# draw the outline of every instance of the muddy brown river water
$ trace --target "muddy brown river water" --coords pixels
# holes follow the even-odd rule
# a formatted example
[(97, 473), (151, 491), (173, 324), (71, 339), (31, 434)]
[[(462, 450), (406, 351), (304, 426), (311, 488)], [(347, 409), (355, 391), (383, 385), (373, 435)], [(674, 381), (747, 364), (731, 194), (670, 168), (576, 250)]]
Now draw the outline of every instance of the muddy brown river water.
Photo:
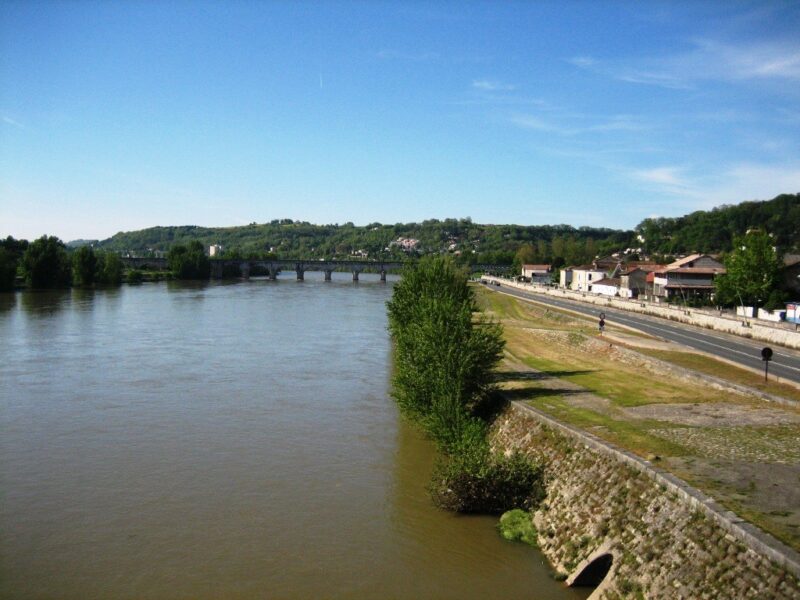
[(542, 556), (533, 548), (503, 541), (495, 531), (496, 518), (455, 516), (434, 509), (425, 490), (434, 457), (432, 445), (400, 419), (389, 394), (391, 360), (384, 308), (392, 287), (364, 273), (357, 285), (344, 273), (325, 283), (321, 274), (307, 273), (303, 283), (291, 277), (224, 284), (148, 284), (111, 290), (0, 294), (0, 337), (4, 353), (0, 368), (0, 597), (17, 599), (392, 598), (530, 598), (543, 600), (586, 597), (553, 580)]

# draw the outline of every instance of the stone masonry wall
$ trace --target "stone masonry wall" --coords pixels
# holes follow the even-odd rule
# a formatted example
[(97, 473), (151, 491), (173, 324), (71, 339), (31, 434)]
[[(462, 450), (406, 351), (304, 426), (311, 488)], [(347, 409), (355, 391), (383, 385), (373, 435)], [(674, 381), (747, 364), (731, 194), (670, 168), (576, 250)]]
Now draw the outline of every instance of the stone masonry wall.
[(484, 276), (483, 279), (499, 282), (503, 286), (513, 287), (524, 291), (587, 303), (666, 318), (675, 321), (772, 343), (800, 350), (800, 332), (785, 325), (748, 320), (749, 327), (743, 327), (741, 320), (718, 316), (702, 310), (694, 309), (687, 310), (678, 307), (648, 303), (616, 297), (612, 297), (561, 289), (558, 289)]
[(644, 460), (617, 449), (588, 434), (556, 422), (528, 406), (513, 402), (493, 425), (492, 442), (495, 450), (508, 453), (519, 449), (547, 466), (547, 497), (534, 516), (540, 547), (557, 571), (568, 577), (568, 584), (593, 560), (604, 553), (613, 555), (611, 570), (591, 598), (733, 599), (738, 598), (800, 599), (800, 555), (715, 505), (712, 500), (677, 479), (652, 467)]

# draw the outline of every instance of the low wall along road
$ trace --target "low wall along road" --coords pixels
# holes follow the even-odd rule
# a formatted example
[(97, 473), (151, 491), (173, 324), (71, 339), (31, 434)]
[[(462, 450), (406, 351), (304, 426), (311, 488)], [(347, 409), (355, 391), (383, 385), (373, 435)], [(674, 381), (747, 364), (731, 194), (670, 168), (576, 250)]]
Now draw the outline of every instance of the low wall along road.
[(737, 319), (716, 315), (707, 310), (687, 309), (670, 305), (662, 305), (634, 300), (529, 284), (484, 275), (483, 280), (528, 292), (607, 307), (665, 318), (674, 321), (693, 325), (796, 349), (800, 349), (800, 331), (788, 325), (757, 321), (741, 317)]

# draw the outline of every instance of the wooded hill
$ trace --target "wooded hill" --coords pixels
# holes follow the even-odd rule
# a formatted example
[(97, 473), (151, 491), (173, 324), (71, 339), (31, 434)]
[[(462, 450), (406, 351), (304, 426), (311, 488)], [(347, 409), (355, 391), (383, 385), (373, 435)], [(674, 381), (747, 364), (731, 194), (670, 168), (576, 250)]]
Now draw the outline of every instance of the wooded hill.
[[(272, 251), (280, 258), (322, 258), (345, 257), (359, 251), (366, 252), (369, 258), (398, 258), (409, 253), (391, 243), (401, 238), (412, 238), (420, 242), (412, 254), (457, 253), (470, 262), (503, 263), (510, 264), (521, 247), (526, 246), (534, 252), (527, 254), (538, 261), (573, 264), (590, 260), (596, 255), (642, 246), (646, 253), (665, 255), (695, 252), (724, 252), (730, 250), (734, 238), (752, 228), (761, 228), (772, 234), (780, 252), (800, 252), (800, 194), (783, 194), (771, 200), (722, 206), (709, 211), (698, 211), (682, 217), (646, 219), (632, 231), (562, 225), (537, 225), (533, 226), (477, 224), (468, 219), (425, 220), (421, 223), (391, 224), (372, 223), (363, 227), (350, 224), (317, 225), (285, 219), (238, 227), (212, 228), (192, 226), (155, 227), (133, 232), (120, 233), (97, 244), (102, 249), (143, 254), (149, 251), (167, 251), (173, 244), (199, 240), (203, 245), (220, 244), (227, 250), (244, 256), (261, 254)], [(638, 241), (637, 234), (644, 238), (645, 242)]]
[(800, 194), (783, 194), (769, 201), (761, 202), (753, 201), (721, 206), (708, 211), (699, 211), (677, 218), (644, 219), (635, 229), (645, 239), (644, 248), (646, 252), (658, 254), (673, 254), (695, 252), (713, 253), (731, 251), (734, 237), (744, 235), (748, 229), (759, 228), (773, 235), (774, 244), (780, 252), (797, 252), (800, 248)]

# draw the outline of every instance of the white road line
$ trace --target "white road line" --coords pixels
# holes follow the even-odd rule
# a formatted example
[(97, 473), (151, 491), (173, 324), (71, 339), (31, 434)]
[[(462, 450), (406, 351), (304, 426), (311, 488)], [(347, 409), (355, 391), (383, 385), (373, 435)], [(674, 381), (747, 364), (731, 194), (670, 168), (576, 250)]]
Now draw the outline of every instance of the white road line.
[[(673, 335), (687, 339), (697, 343), (704, 344), (722, 349), (728, 352), (738, 354), (756, 361), (758, 357), (752, 354), (715, 343), (703, 338), (697, 338), (678, 331), (674, 328), (670, 328), (669, 332)], [(620, 316), (615, 312), (614, 314), (615, 320), (633, 327), (642, 327), (641, 322), (633, 321)], [(800, 368), (773, 360), (771, 365), (792, 370), (800, 373)], [(543, 301), (543, 303), (558, 307), (565, 308), (570, 304), (559, 304), (554, 301), (552, 302)], [(517, 292), (525, 297), (532, 298), (523, 292)], [(708, 335), (715, 339), (722, 340), (718, 336)], [(658, 326), (654, 323), (646, 325), (655, 327)], [(571, 305), (583, 308), (579, 305)], [(570, 308), (570, 310), (575, 310), (575, 308)]]

